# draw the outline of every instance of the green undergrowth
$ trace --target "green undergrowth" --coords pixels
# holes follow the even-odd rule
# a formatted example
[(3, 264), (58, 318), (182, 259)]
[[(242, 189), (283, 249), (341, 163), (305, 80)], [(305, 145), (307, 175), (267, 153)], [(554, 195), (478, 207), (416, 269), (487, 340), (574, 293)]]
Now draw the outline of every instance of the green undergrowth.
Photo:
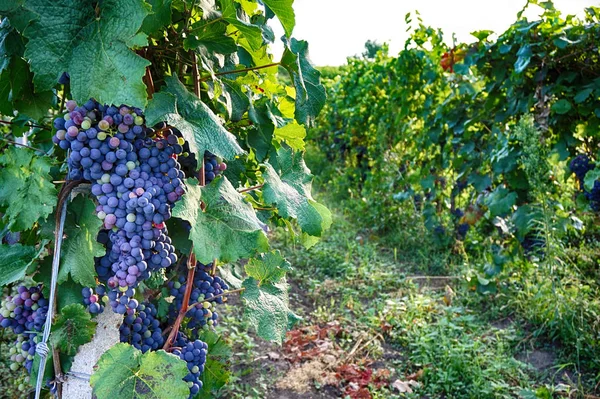
[[(359, 199), (320, 198), (334, 211), (334, 225), (331, 232), (323, 241), (305, 252), (282, 231), (277, 232), (280, 249), (286, 253), (294, 267), (290, 277), (297, 283), (311, 305), (303, 323), (340, 322), (346, 331), (378, 336), (379, 350), (370, 351), (374, 361), (383, 361), (398, 379), (420, 372), (419, 387), (401, 397), (390, 386), (370, 389), (373, 397), (522, 398), (552, 397), (560, 392), (577, 397), (592, 393), (598, 381), (596, 359), (592, 351), (598, 349), (598, 327), (589, 323), (598, 319), (599, 304), (591, 287), (576, 279), (540, 279), (544, 268), (532, 264), (519, 275), (515, 274), (494, 293), (480, 293), (469, 283), (471, 264), (478, 260), (465, 258), (459, 242), (445, 250), (424, 235), (417, 219), (383, 237), (376, 236), (368, 228), (357, 225), (352, 202)], [(384, 351), (394, 352), (393, 362), (383, 355)]]

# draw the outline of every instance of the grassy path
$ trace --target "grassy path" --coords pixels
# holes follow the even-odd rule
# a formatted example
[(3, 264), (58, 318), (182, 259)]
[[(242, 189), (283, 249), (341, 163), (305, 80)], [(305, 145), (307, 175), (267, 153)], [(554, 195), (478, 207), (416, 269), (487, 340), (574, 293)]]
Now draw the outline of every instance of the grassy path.
[(515, 316), (502, 296), (486, 297), (470, 291), (460, 274), (456, 256), (416, 247), (400, 252), (390, 248), (353, 224), (350, 216), (337, 212), (334, 225), (329, 236), (310, 250), (297, 250), (281, 236), (280, 247), (295, 268), (290, 276), (291, 307), (303, 318), (289, 334), (287, 340), (281, 348), (242, 333), (234, 300), (225, 312), (224, 323), (232, 332), (229, 337), (235, 342), (234, 381), (221, 395), (225, 398), (424, 398), (526, 398), (577, 397), (583, 388), (571, 364), (561, 364), (561, 348), (545, 344), (526, 323)]

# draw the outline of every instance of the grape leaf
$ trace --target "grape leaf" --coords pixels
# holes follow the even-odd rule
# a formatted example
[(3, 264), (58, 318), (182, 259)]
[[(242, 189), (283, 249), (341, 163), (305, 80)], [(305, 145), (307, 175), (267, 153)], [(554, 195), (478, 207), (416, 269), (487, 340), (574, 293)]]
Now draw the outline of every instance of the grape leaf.
[(198, 399), (207, 399), (214, 398), (213, 392), (218, 390), (224, 386), (229, 380), (230, 374), (223, 363), (209, 357), (206, 361), (202, 375), (202, 389), (199, 394)]
[(232, 0), (220, 0), (221, 6), (222, 18), (237, 29), (244, 37), (248, 42), (252, 50), (257, 50), (261, 49), (263, 43), (262, 34), (260, 27), (238, 19), (236, 7), (236, 3)]
[(51, 344), (62, 352), (68, 355), (75, 355), (79, 347), (85, 343), (90, 342), (95, 332), (96, 323), (91, 320), (91, 316), (81, 304), (73, 304), (63, 308), (60, 313), (56, 318), (52, 327), (52, 332), (50, 336), (50, 340)]
[(232, 159), (239, 155), (245, 154), (244, 150), (240, 147), (234, 135), (230, 133), (224, 128), (216, 115), (197, 97), (186, 89), (176, 76), (165, 78), (167, 85), (163, 92), (156, 93), (148, 106), (146, 112), (146, 120), (148, 125), (152, 125), (161, 121), (165, 121), (180, 130), (184, 137), (189, 143), (191, 152), (203, 155), (206, 150), (218, 156), (227, 159)]
[[(224, 262), (230, 262), (245, 257), (249, 257), (258, 252), (264, 252), (269, 248), (268, 240), (262, 228), (262, 224), (256, 215), (254, 210), (235, 189), (225, 177), (220, 177), (207, 186), (201, 188), (194, 179), (188, 179), (186, 184), (188, 192), (173, 209), (173, 216), (186, 220), (191, 223), (190, 237), (194, 244), (194, 252), (201, 263), (208, 264), (216, 258)], [(200, 207), (200, 191), (206, 208), (203, 213)]]
[(248, 109), (250, 104), (250, 102), (246, 94), (242, 90), (240, 84), (235, 81), (225, 79), (221, 79), (221, 83), (223, 84), (223, 88), (229, 95), (231, 106), (231, 111), (229, 115), (230, 120), (235, 122), (241, 120)]
[(23, 6), (25, 0), (0, 0), (0, 13), (3, 17), (7, 17), (10, 21), (11, 25), (19, 31), (22, 32), (26, 28), (29, 23), (35, 16), (30, 11), (26, 10)]
[(325, 89), (320, 81), (320, 72), (314, 67), (309, 58), (308, 49), (308, 43), (305, 41), (299, 41), (293, 38), (288, 41), (284, 38), (285, 49), (281, 61), (281, 65), (286, 68), (293, 80), (296, 91), (296, 104), (295, 117), (298, 122), (307, 126), (311, 126), (315, 118), (325, 104), (326, 96)]
[(272, 146), (272, 140), (276, 122), (268, 104), (266, 99), (264, 98), (256, 102), (250, 102), (249, 107), (248, 116), (254, 125), (254, 129), (249, 129), (247, 139), (254, 151), (258, 161), (262, 161), (267, 157), (268, 153)]
[[(331, 214), (327, 208), (313, 200), (311, 193), (311, 185), (312, 177), (302, 158), (302, 154), (298, 152), (294, 153), (291, 149), (281, 148), (277, 153), (276, 162), (264, 164), (266, 169), (263, 175), (265, 182), (263, 188), (263, 197), (266, 204), (277, 207), (280, 215), (285, 218), (292, 218), (297, 219), (298, 223), (303, 231), (312, 236), (320, 237), (324, 230), (328, 229), (332, 223)], [(277, 165), (278, 171), (273, 167), (271, 163)]]
[(31, 246), (24, 246), (20, 244), (16, 244), (12, 245), (0, 245), (0, 287), (22, 279), (25, 275), (26, 270), (32, 262), (37, 252), (36, 248)]
[(64, 229), (65, 237), (62, 248), (61, 255), (61, 266), (59, 271), (58, 280), (59, 284), (66, 282), (70, 273), (72, 280), (84, 286), (95, 286), (95, 275), (96, 277), (94, 257), (98, 257), (103, 256), (106, 252), (105, 248), (96, 241), (97, 234), (102, 225), (102, 221), (96, 217), (95, 210), (95, 205), (92, 200), (78, 195), (69, 205)]
[(0, 73), (9, 67), (10, 61), (12, 56), (22, 54), (23, 45), (21, 37), (10, 24), (9, 19), (5, 17), (0, 24)]
[(492, 217), (497, 216), (504, 216), (511, 210), (512, 206), (516, 204), (517, 194), (514, 192), (510, 192), (504, 185), (500, 185), (491, 193), (487, 196), (485, 203), (488, 207), (490, 211)]
[(305, 144), (304, 139), (306, 136), (306, 128), (295, 121), (293, 121), (281, 127), (276, 127), (274, 133), (275, 138), (279, 140), (283, 141), (294, 150), (305, 150)]
[(106, 0), (98, 4), (98, 17), (94, 9), (96, 2), (89, 0), (27, 0), (26, 7), (38, 16), (23, 34), (29, 39), (24, 56), (30, 60), (37, 91), (50, 90), (64, 71), (70, 73), (71, 91), (74, 99), (82, 103), (92, 98), (104, 103), (126, 104), (142, 107), (146, 104), (146, 88), (142, 80), (149, 62), (128, 49), (128, 43), (134, 38), (150, 10), (150, 6), (142, 0)]
[(200, 47), (204, 47), (209, 53), (229, 54), (237, 51), (237, 46), (234, 39), (227, 35), (227, 24), (223, 21), (216, 23), (212, 21), (206, 21), (202, 20), (192, 25), (192, 29), (189, 36), (185, 37), (183, 44), (186, 51)]
[(142, 24), (141, 31), (149, 35), (159, 32), (163, 28), (171, 22), (171, 8), (172, 0), (146, 0), (152, 7), (152, 13), (146, 16)]
[(89, 380), (97, 399), (113, 399), (144, 398), (161, 399), (186, 398), (190, 395), (187, 383), (182, 379), (189, 373), (185, 362), (177, 357), (162, 350), (156, 351), (149, 351), (144, 354), (129, 344), (118, 343), (102, 355), (95, 366), (95, 371)]
[(241, 296), (245, 303), (244, 315), (252, 326), (256, 329), (257, 333), (261, 338), (275, 342), (282, 343), (286, 333), (288, 325), (288, 316), (290, 312), (288, 301), (288, 285), (284, 280), (277, 283), (267, 283), (261, 284), (251, 277), (244, 281), (243, 286), (245, 289)]
[(205, 330), (201, 330), (198, 338), (204, 342), (208, 345), (208, 357), (211, 357), (226, 360), (231, 356), (231, 349), (223, 339), (220, 335), (211, 330)]
[(565, 114), (571, 110), (572, 106), (570, 102), (565, 99), (561, 99), (552, 105), (551, 110), (560, 115)]
[(202, 330), (198, 338), (207, 344), (208, 348), (207, 359), (202, 377), (202, 389), (199, 398), (210, 398), (214, 397), (212, 392), (218, 390), (228, 382), (230, 375), (224, 363), (231, 357), (231, 349), (220, 336), (213, 331), (209, 330)]
[(51, 214), (57, 200), (57, 191), (49, 174), (51, 166), (50, 161), (47, 157), (35, 156), (32, 150), (20, 147), (8, 147), (0, 157), (0, 183), (0, 206), (7, 206), (4, 217), (8, 219), (11, 231), (23, 231), (32, 227), (40, 218), (44, 219)]
[(245, 270), (248, 275), (256, 280), (261, 284), (268, 283), (275, 283), (281, 280), (291, 268), (290, 263), (283, 257), (279, 251), (274, 251), (260, 256), (259, 258), (251, 258), (245, 266)]
[(295, 24), (295, 14), (293, 8), (293, 0), (263, 0), (264, 4), (277, 16), (283, 27), (287, 37), (290, 37), (294, 28)]

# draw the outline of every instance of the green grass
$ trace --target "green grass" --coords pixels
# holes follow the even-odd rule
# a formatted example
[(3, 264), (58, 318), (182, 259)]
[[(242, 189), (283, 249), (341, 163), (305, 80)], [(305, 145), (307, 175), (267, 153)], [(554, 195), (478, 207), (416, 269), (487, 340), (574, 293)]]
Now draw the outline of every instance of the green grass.
[[(584, 287), (572, 285), (559, 299), (560, 314), (553, 314), (555, 292), (548, 292), (546, 286), (531, 276), (520, 276), (495, 294), (482, 295), (472, 290), (464, 278), (469, 272), (469, 260), (462, 257), (456, 248), (443, 250), (426, 239), (417, 222), (409, 229), (382, 237), (355, 223), (351, 208), (327, 198), (319, 198), (332, 208), (335, 221), (331, 231), (319, 244), (307, 250), (291, 240), (283, 231), (276, 231), (276, 246), (288, 257), (294, 267), (289, 279), (300, 288), (302, 298), (292, 297), (292, 307), (298, 307), (306, 325), (338, 321), (346, 333), (337, 343), (348, 352), (360, 335), (375, 337), (365, 350), (366, 356), (392, 371), (391, 380), (400, 379), (417, 372), (423, 373), (415, 392), (401, 397), (389, 387), (371, 388), (373, 398), (413, 397), (418, 398), (543, 398), (557, 391), (571, 392), (573, 398), (592, 392), (596, 382), (594, 373), (583, 369), (573, 353), (560, 343), (567, 339), (580, 340), (579, 347), (583, 350), (592, 337), (582, 337), (582, 320), (589, 320), (599, 308), (597, 302)], [(529, 352), (538, 349), (551, 352), (555, 360), (551, 366), (537, 369), (525, 361)], [(446, 286), (450, 286), (454, 294), (450, 307), (444, 301)], [(454, 278), (428, 279), (422, 276), (449, 276)], [(570, 382), (563, 379), (565, 371), (572, 377)], [(263, 377), (257, 377), (258, 385), (266, 383)], [(389, 360), (383, 353), (394, 353)], [(533, 293), (533, 287), (538, 287), (539, 292)], [(583, 319), (577, 314), (588, 313)]]

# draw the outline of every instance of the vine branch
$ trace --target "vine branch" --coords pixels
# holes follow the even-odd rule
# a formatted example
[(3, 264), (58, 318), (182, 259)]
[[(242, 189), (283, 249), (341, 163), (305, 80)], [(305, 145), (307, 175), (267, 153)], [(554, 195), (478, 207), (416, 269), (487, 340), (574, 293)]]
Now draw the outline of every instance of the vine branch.
[(243, 286), (242, 288), (226, 291), (222, 293), (209, 298), (202, 301), (199, 301), (188, 306), (186, 313), (196, 306), (203, 303), (204, 302), (211, 302), (220, 297), (242, 292), (246, 290)]
[(265, 184), (260, 184), (258, 185), (257, 185), (239, 190), (238, 193), (243, 193), (255, 190), (261, 189), (264, 185)]
[(186, 314), (188, 309), (186, 306), (189, 302), (193, 285), (196, 267), (196, 259), (195, 255), (193, 251), (193, 244), (192, 244), (189, 255), (187, 265), (188, 269), (188, 273), (186, 283), (186, 289), (184, 293), (183, 302), (176, 319), (173, 325), (169, 335), (163, 347), (164, 350), (166, 350), (170, 347), (173, 342), (179, 331), (180, 326)]
[[(279, 66), (280, 64), (278, 61), (277, 63), (273, 63), (260, 66), (253, 67), (242, 69), (229, 71), (225, 71), (214, 73), (214, 76), (219, 76), (233, 74), (242, 73), (257, 70), (268, 68), (276, 66)], [(201, 79), (201, 81), (206, 81), (210, 79), (212, 77), (208, 76)]]
[(0, 140), (1, 140), (13, 145), (28, 148), (32, 150), (44, 153), (47, 152), (41, 149), (37, 148), (24, 144), (13, 141), (8, 139), (2, 138), (0, 138)]
[[(23, 125), (24, 127), (33, 128), (39, 128), (43, 130), (52, 130), (46, 126), (36, 124), (30, 123), (32, 124), (27, 124)], [(0, 123), (9, 125), (18, 124), (17, 122), (11, 121), (0, 120)]]

